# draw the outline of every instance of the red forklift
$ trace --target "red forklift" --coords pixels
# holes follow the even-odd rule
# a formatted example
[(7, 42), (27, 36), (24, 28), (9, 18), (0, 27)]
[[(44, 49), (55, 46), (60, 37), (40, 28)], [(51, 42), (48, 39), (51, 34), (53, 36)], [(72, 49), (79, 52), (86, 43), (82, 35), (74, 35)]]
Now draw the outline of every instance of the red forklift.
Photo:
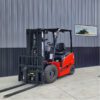
[[(18, 80), (23, 82), (22, 84), (15, 86), (11, 87), (1, 90), (0, 91), (1, 92), (3, 92), (17, 87), (22, 86), (29, 83), (36, 84), (36, 86), (41, 84), (44, 83), (51, 83), (55, 81), (56, 79), (69, 74), (73, 74), (75, 70), (75, 65), (74, 67), (75, 60), (72, 45), (72, 32), (71, 30), (55, 28), (49, 29), (44, 29), (40, 28), (38, 29), (27, 29), (26, 33), (27, 41), (26, 55), (23, 55), (19, 57), (19, 67)], [(65, 44), (65, 40), (64, 42), (62, 38), (62, 42), (59, 41), (59, 36), (64, 34), (68, 34), (69, 36), (70, 47), (66, 47)], [(5, 97), (9, 97), (13, 95), (21, 92), (25, 90), (33, 88), (35, 86), (28, 88), (27, 88), (23, 90), (14, 92), (14, 93), (9, 94), (5, 95)], [(52, 34), (48, 37), (50, 38), (46, 37), (50, 34)], [(68, 42), (67, 40), (66, 42)]]

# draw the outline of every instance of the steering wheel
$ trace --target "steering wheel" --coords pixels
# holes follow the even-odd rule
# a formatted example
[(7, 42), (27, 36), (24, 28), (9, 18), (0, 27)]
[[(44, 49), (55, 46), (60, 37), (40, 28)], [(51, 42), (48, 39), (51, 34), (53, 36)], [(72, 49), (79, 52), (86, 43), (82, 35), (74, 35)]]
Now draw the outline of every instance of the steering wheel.
[(50, 42), (48, 42), (46, 43), (50, 46), (54, 45)]

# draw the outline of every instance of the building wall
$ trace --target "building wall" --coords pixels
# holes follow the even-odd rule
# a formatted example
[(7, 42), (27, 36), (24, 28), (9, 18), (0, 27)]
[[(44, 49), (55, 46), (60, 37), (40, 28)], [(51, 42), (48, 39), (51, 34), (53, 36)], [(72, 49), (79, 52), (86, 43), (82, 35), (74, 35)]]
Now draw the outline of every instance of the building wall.
[[(0, 70), (0, 74), (1, 76), (8, 75), (16, 74), (18, 71), (18, 56), (22, 54), (25, 54), (26, 48), (26, 34), (25, 32), (27, 28), (55, 28), (55, 27), (71, 29), (73, 34), (73, 43), (76, 60), (76, 67), (83, 67), (87, 66), (96, 65), (99, 63), (99, 59), (100, 35), (99, 30), (100, 22), (100, 18), (98, 14), (100, 1), (98, 0), (0, 0), (0, 55), (1, 53), (0, 59), (1, 65)], [(81, 24), (86, 25), (97, 26), (98, 28), (98, 36), (94, 37), (89, 37), (75, 36), (75, 24)]]

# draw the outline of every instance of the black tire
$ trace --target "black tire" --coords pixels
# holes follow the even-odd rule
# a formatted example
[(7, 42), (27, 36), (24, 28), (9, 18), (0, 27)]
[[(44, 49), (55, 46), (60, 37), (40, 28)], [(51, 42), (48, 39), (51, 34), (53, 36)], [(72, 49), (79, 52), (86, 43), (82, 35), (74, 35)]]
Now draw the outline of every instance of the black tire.
[(70, 70), (70, 75), (73, 75), (75, 72), (75, 66), (73, 65)]
[(57, 78), (58, 74), (58, 72), (57, 68), (53, 65), (48, 65), (45, 69), (44, 73), (45, 77), (45, 81), (46, 83), (50, 83), (54, 82)]

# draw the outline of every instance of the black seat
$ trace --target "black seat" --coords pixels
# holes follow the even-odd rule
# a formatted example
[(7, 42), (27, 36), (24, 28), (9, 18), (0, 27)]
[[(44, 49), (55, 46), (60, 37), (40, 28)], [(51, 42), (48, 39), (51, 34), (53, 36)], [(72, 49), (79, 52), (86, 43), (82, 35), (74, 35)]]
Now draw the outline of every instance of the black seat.
[(64, 43), (58, 43), (56, 46), (55, 59), (56, 60), (62, 61), (61, 60), (63, 57), (65, 53), (65, 47)]
[(65, 46), (64, 43), (58, 43), (56, 46), (56, 56), (58, 54), (59, 55), (63, 55), (65, 50)]

